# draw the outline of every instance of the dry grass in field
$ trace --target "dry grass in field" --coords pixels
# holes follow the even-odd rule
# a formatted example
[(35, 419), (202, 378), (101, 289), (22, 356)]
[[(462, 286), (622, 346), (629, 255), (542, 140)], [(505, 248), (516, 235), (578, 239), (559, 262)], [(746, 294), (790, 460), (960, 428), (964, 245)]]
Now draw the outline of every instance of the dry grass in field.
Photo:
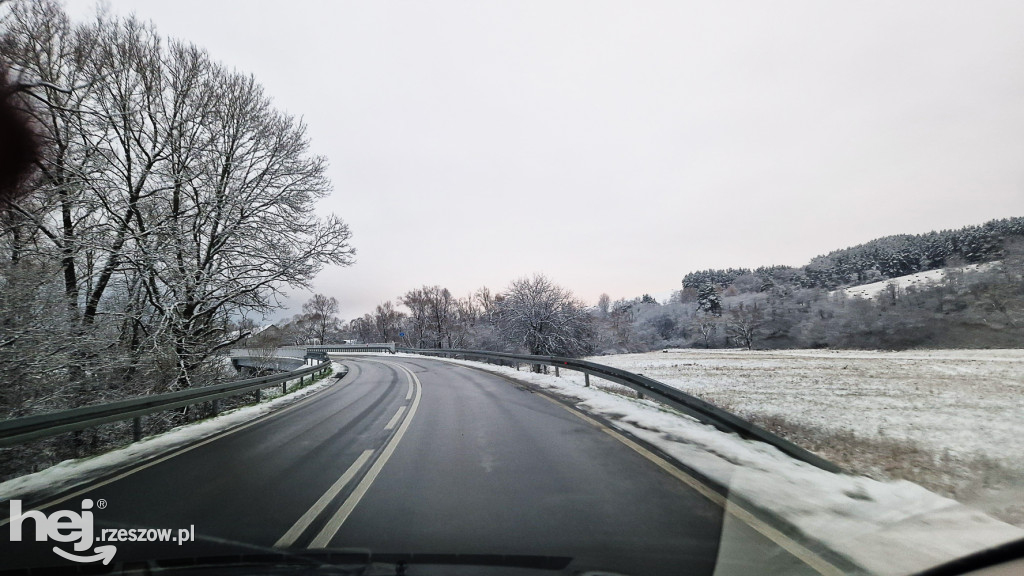
[[(838, 464), (853, 473), (880, 479), (904, 479), (978, 508), (1005, 521), (1024, 527), (1024, 350), (949, 350), (896, 352), (842, 351), (800, 351), (675, 350), (666, 352), (595, 357), (593, 361), (644, 374), (731, 411)], [(637, 394), (626, 387), (591, 379), (595, 386), (633, 398)]]
[(987, 456), (957, 457), (948, 452), (934, 453), (923, 449), (914, 442), (889, 438), (862, 438), (848, 431), (825, 431), (792, 423), (776, 415), (762, 417), (755, 415), (749, 419), (756, 424), (820, 455), (853, 473), (881, 480), (908, 480), (937, 493), (977, 507), (1004, 521), (1024, 527), (1024, 501), (1021, 497), (1021, 473)]

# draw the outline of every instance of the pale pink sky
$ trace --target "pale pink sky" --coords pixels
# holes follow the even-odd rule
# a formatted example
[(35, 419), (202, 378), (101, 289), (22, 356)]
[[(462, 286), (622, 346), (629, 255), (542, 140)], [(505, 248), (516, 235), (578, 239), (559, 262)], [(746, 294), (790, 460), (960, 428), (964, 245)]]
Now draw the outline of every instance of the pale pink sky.
[[(324, 270), (315, 289), (339, 298), (346, 319), (422, 284), (442, 284), (460, 296), (484, 284), (498, 291), (514, 278), (542, 271), (591, 303), (604, 291), (616, 298), (675, 290), (685, 272), (710, 267), (803, 264), (818, 254), (893, 233), (918, 233), (1024, 214), (1024, 6), (1022, 1), (780, 2), (539, 2), (349, 2), (307, 1), (109, 0), (111, 11), (151, 19), (163, 34), (194, 41), (229, 66), (255, 74), (280, 107), (307, 120), (315, 152), (329, 156), (335, 192), (322, 209), (340, 214), (354, 230), (359, 262), (351, 268)], [(76, 17), (89, 17), (93, 4), (80, 0), (68, 7)], [(293, 293), (290, 315), (309, 294)]]

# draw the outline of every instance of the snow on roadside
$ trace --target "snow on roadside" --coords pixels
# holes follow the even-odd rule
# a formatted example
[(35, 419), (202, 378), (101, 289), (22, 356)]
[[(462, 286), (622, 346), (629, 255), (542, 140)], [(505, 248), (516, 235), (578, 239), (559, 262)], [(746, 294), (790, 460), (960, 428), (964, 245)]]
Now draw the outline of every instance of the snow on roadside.
[(842, 350), (776, 350), (766, 351), (689, 349), (592, 357), (587, 360), (643, 374), (685, 392), (728, 407), (745, 418), (779, 416), (795, 424), (835, 433), (848, 432), (865, 439), (882, 438), (911, 442), (936, 455), (949, 454), (958, 458), (981, 456), (1011, 467), (1019, 467), (1024, 456), (1024, 360), (1023, 350), (921, 350), (897, 352)]
[[(336, 382), (332, 376), (283, 396), (254, 405), (223, 412), (219, 416), (179, 427), (159, 435), (148, 437), (127, 446), (96, 456), (64, 461), (41, 471), (5, 481), (0, 484), (0, 502), (15, 498), (56, 494), (76, 485), (80, 485), (155, 455), (181, 447), (257, 418), (291, 404)], [(336, 374), (342, 367), (334, 361), (331, 366)]]
[(448, 359), (444, 361), (472, 366), (499, 373), (578, 399), (578, 409), (607, 418), (616, 427), (646, 441), (727, 488), (731, 492), (784, 519), (805, 534), (874, 574), (896, 575), (916, 572), (970, 553), (1024, 537), (1024, 531), (907, 481), (881, 481), (843, 474), (833, 474), (792, 459), (767, 444), (742, 439), (663, 408), (652, 401), (619, 396), (594, 387), (584, 388), (573, 378), (556, 377), (474, 362)]

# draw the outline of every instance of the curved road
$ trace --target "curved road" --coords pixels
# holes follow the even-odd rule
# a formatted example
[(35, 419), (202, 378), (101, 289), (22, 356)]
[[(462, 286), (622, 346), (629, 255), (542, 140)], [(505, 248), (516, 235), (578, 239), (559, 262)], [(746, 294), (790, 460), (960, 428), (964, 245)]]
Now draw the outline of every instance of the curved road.
[[(81, 499), (105, 500), (106, 508), (93, 510), (97, 530), (124, 528), (194, 528), (196, 543), (119, 543), (115, 563), (138, 558), (216, 555), (246, 543), (255, 549), (286, 548), (295, 550), (361, 548), (380, 553), (519, 555), (560, 557), (567, 573), (597, 569), (632, 575), (699, 574), (830, 573), (831, 566), (797, 551), (792, 554), (709, 499), (605, 428), (530, 388), (494, 374), (433, 359), (364, 356), (336, 358), (350, 367), (350, 373), (336, 384), (271, 415), (158, 458), (143, 462), (122, 475), (86, 486), (62, 502), (25, 502), (28, 509), (81, 511)], [(11, 542), (5, 537), (0, 544), (0, 567), (65, 563), (50, 550), (55, 543)], [(28, 541), (33, 533), (32, 520), (22, 523)]]

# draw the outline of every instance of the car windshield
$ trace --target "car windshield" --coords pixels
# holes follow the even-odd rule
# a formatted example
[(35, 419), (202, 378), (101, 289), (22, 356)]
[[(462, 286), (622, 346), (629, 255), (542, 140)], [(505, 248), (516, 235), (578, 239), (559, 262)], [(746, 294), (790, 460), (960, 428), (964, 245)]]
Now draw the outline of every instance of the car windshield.
[(324, 2), (252, 0), (0, 0), (0, 574), (76, 573), (720, 575), (1024, 573), (1024, 34), (1024, 3), (999, 0), (966, 3), (781, 1)]

